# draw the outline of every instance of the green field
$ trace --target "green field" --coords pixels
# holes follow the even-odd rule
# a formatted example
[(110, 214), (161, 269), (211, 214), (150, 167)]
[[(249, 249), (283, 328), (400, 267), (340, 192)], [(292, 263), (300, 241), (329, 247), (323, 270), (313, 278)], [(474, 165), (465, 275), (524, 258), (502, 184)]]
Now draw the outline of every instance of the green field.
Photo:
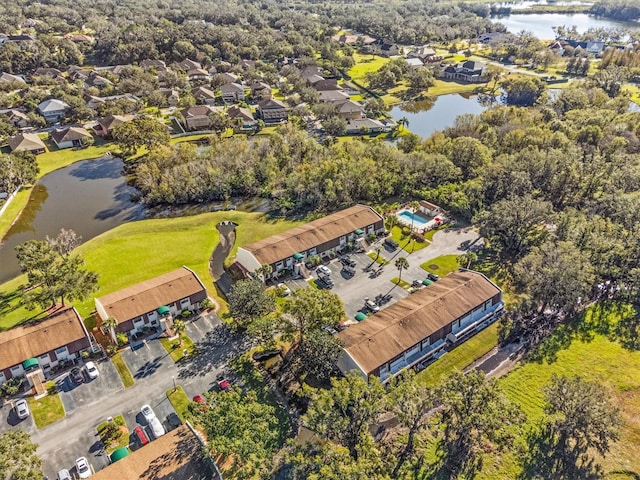
[[(230, 220), (238, 224), (236, 244), (231, 255), (235, 255), (238, 245), (244, 245), (281, 232), (302, 223), (270, 219), (263, 214), (234, 211), (210, 213), (178, 218), (145, 220), (124, 224), (97, 237), (80, 246), (77, 250), (85, 259), (88, 268), (99, 273), (99, 289), (94, 296), (100, 296), (167, 272), (185, 265), (195, 270), (213, 297), (217, 296), (208, 268), (209, 258), (218, 240), (218, 233), (215, 226), (219, 221)], [(38, 310), (30, 312), (20, 305), (19, 288), (27, 281), (24, 275), (0, 285), (0, 329), (5, 329), (43, 312)], [(76, 307), (83, 317), (87, 317), (94, 309), (93, 296), (86, 301), (77, 303)]]
[(409, 241), (410, 240), (408, 236), (403, 235), (402, 228), (399, 226), (394, 226), (391, 230), (391, 238), (397, 242), (404, 250), (410, 253), (415, 252), (422, 249), (426, 247), (431, 243), (428, 242), (422, 242), (417, 240)]
[(354, 80), (359, 83), (366, 85), (365, 77), (367, 73), (373, 72), (378, 70), (391, 60), (389, 58), (373, 55), (367, 55), (356, 53), (354, 53), (353, 56), (356, 63), (348, 72), (349, 76)]
[(457, 262), (457, 255), (444, 255), (424, 263), (420, 265), (422, 269), (428, 272), (434, 273), (442, 277), (450, 273), (459, 269), (459, 266)]

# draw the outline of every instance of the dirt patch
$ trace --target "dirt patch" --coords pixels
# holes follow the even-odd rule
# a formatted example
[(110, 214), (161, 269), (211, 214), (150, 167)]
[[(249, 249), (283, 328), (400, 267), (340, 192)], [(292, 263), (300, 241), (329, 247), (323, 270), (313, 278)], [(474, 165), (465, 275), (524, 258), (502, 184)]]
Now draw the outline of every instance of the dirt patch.
[(438, 270), (439, 268), (439, 266), (435, 264), (432, 264), (428, 266), (428, 269), (431, 270)]
[(224, 221), (217, 224), (216, 228), (219, 232), (219, 241), (214, 250), (210, 258), (209, 267), (211, 275), (214, 281), (218, 281), (222, 277), (225, 272), (224, 263), (235, 243), (236, 238), (235, 229), (238, 225), (230, 221)]

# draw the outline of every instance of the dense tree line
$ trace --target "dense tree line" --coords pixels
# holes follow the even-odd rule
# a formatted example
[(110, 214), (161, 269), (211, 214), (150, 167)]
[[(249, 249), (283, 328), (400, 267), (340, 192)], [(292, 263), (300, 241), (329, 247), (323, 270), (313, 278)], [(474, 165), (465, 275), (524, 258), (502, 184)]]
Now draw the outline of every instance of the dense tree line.
[(632, 21), (640, 18), (640, 6), (632, 0), (606, 0), (593, 4), (589, 12), (595, 15), (608, 17), (624, 21)]
[(15, 152), (0, 156), (0, 192), (11, 193), (21, 185), (29, 185), (35, 183), (39, 169), (34, 155), (28, 152)]

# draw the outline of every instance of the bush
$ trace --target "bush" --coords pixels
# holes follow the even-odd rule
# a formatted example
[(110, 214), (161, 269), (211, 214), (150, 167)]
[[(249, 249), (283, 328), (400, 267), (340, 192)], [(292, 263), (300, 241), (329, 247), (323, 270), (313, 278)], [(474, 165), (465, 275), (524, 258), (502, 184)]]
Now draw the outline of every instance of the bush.
[(213, 308), (213, 303), (209, 298), (205, 298), (201, 303), (201, 308), (207, 310)]
[(89, 351), (85, 350), (84, 349), (81, 353), (81, 358), (85, 359), (89, 358), (90, 354)]
[(188, 310), (184, 310), (181, 312), (181, 316), (184, 318), (188, 318), (191, 314), (192, 312)]
[(120, 332), (116, 334), (116, 339), (119, 346), (121, 346), (126, 345), (129, 341), (127, 335), (121, 332)]
[(107, 353), (111, 355), (115, 354), (118, 350), (118, 346), (114, 345), (111, 344), (106, 347)]
[(7, 396), (11, 396), (15, 395), (19, 392), (21, 387), (23, 383), (23, 379), (14, 377), (3, 383), (0, 388), (3, 395)]

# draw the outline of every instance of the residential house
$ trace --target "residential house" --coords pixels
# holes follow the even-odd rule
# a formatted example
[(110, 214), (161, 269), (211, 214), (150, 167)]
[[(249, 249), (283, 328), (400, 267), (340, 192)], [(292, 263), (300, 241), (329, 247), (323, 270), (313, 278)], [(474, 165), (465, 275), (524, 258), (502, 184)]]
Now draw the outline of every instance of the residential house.
[(89, 77), (89, 73), (78, 68), (78, 69), (69, 70), (68, 72), (68, 76), (71, 81), (76, 82), (81, 82), (85, 83)]
[(344, 102), (337, 104), (338, 116), (348, 120), (353, 119), (359, 119), (363, 118), (363, 105), (356, 101), (348, 100)]
[(487, 81), (487, 68), (483, 63), (469, 60), (464, 62), (462, 65), (448, 66), (442, 70), (442, 77), (446, 79), (463, 81), (471, 83), (481, 83)]
[(6, 115), (7, 119), (14, 127), (22, 129), (23, 128), (29, 127), (30, 123), (28, 116), (24, 112), (14, 109), (7, 111)]
[(72, 307), (67, 306), (58, 310), (40, 321), (34, 321), (0, 332), (0, 384), (12, 378), (26, 377), (32, 387), (36, 387), (36, 393), (44, 393), (45, 389), (43, 383), (52, 368), (57, 366), (61, 362), (71, 361), (80, 358), (82, 352), (91, 349), (91, 341), (87, 330), (78, 312)]
[(251, 68), (255, 67), (256, 62), (253, 60), (248, 60), (244, 59), (240, 61), (240, 66), (243, 70), (247, 70)]
[(220, 87), (221, 95), (224, 102), (231, 103), (238, 101), (243, 101), (245, 98), (245, 87), (237, 83), (231, 82), (233, 83), (226, 83)]
[(156, 328), (162, 331), (171, 326), (173, 317), (186, 310), (193, 311), (199, 309), (201, 302), (207, 298), (206, 289), (196, 274), (186, 266), (95, 299), (96, 311), (102, 322), (109, 318), (114, 318), (117, 323), (114, 333), (124, 333), (131, 336), (146, 329)]
[(178, 105), (180, 98), (178, 90), (174, 89), (167, 88), (163, 88), (158, 90), (165, 98), (165, 105), (174, 106)]
[(234, 105), (229, 108), (226, 113), (231, 121), (232, 125), (238, 130), (243, 131), (251, 131), (255, 129), (257, 123), (255, 119), (250, 110), (246, 108), (240, 107)]
[(75, 33), (69, 33), (64, 35), (64, 38), (70, 40), (74, 42), (89, 43), (93, 43), (94, 41), (94, 37), (88, 35)]
[(36, 133), (20, 133), (8, 139), (8, 144), (12, 152), (13, 151), (27, 151), (37, 155), (46, 151), (45, 145)]
[(139, 66), (145, 70), (153, 69), (157, 71), (155, 72), (166, 71), (167, 69), (165, 61), (160, 60), (145, 59), (140, 62)]
[(20, 75), (15, 75), (4, 72), (0, 74), (0, 83), (15, 83), (26, 84), (26, 82), (24, 78)]
[(113, 129), (131, 119), (125, 116), (115, 115), (111, 115), (98, 119), (98, 125), (94, 128), (97, 134), (104, 137), (109, 137)]
[(49, 99), (42, 102), (38, 105), (38, 110), (48, 123), (55, 123), (65, 118), (66, 112), (70, 109), (69, 105), (62, 101), (57, 99)]
[(420, 68), (424, 66), (424, 64), (421, 59), (417, 58), (406, 58), (405, 61), (409, 67), (410, 69), (414, 70)]
[(218, 74), (217, 75), (221, 82), (228, 83), (238, 83), (239, 79), (238, 75), (231, 73), (227, 72), (223, 72)]
[(140, 101), (140, 98), (130, 93), (119, 95), (115, 95), (104, 97), (99, 97), (87, 95), (85, 96), (86, 102), (87, 107), (96, 110), (100, 105), (110, 101), (121, 100), (126, 100), (134, 104)]
[(367, 118), (364, 117), (359, 119), (352, 119), (347, 121), (347, 125), (346, 127), (345, 134), (350, 135), (364, 134), (375, 133), (381, 133), (387, 131), (384, 124), (380, 121), (375, 119)]
[(86, 129), (79, 127), (66, 127), (66, 128), (55, 130), (50, 133), (50, 138), (56, 145), (60, 149), (79, 147), (83, 146), (83, 139), (89, 139), (93, 137)]
[(207, 130), (211, 125), (210, 114), (214, 111), (209, 105), (198, 105), (190, 107), (184, 109), (180, 112), (184, 126), (186, 130)]
[(198, 103), (201, 104), (214, 105), (216, 96), (214, 92), (207, 88), (200, 86), (193, 89), (191, 93)]
[(17, 34), (13, 35), (7, 35), (6, 38), (7, 43), (8, 42), (21, 43), (28, 43), (32, 42), (36, 39), (33, 35), (25, 34)]
[(368, 45), (368, 50), (373, 53), (381, 56), (389, 57), (398, 55), (400, 51), (397, 45), (387, 40), (383, 39), (378, 39)]
[[(300, 74), (303, 79), (309, 83), (313, 81), (323, 79), (322, 72), (319, 66), (313, 65), (308, 65), (301, 69)], [(317, 80), (316, 77), (320, 77)]]
[(184, 424), (136, 450), (127, 455), (125, 450), (124, 457), (117, 455), (118, 449), (112, 454), (110, 464), (92, 475), (92, 480), (206, 480), (223, 480), (212, 458), (207, 455), (204, 443), (200, 438), (197, 432), (188, 424)]
[(98, 72), (92, 71), (87, 77), (84, 81), (85, 85), (89, 87), (103, 88), (114, 84), (111, 81), (97, 73)]
[(314, 74), (314, 75), (307, 76), (305, 79), (310, 86), (314, 86), (315, 84), (324, 80), (324, 77), (318, 74)]
[(325, 103), (332, 103), (336, 104), (344, 102), (349, 100), (349, 95), (341, 90), (330, 90), (326, 91), (319, 91), (319, 101)]
[(284, 103), (279, 100), (271, 98), (259, 102), (257, 110), (258, 114), (263, 121), (268, 124), (280, 123), (288, 119), (287, 109)]
[(273, 270), (273, 274), (277, 277), (282, 270), (288, 269), (298, 273), (304, 274), (304, 267), (303, 263), (309, 256), (321, 256), (326, 255), (344, 250), (350, 242), (359, 242), (363, 240), (364, 235), (380, 233), (384, 231), (384, 224), (383, 219), (373, 208), (363, 205), (357, 205), (313, 221), (279, 234), (238, 248), (236, 260), (246, 272), (254, 272), (263, 265), (270, 265)]
[(436, 51), (431, 47), (425, 45), (417, 48), (413, 50), (407, 54), (407, 58), (415, 58), (419, 59), (424, 63), (432, 62), (435, 57), (440, 61), (441, 57), (436, 56)]
[(313, 88), (318, 91), (329, 91), (342, 90), (342, 87), (338, 84), (336, 79), (324, 79), (324, 78), (320, 80), (313, 83)]
[(54, 68), (39, 68), (34, 72), (33, 76), (45, 77), (49, 77), (55, 80), (59, 83), (66, 83), (66, 79), (63, 76), (61, 70)]
[(201, 69), (202, 65), (198, 62), (189, 59), (185, 59), (185, 60), (177, 64), (178, 67), (184, 71), (187, 72), (191, 70), (197, 69)]
[(357, 43), (359, 37), (356, 35), (336, 35), (330, 38), (333, 39), (331, 40), (344, 44), (353, 45)]
[(341, 332), (337, 336), (344, 344), (342, 355), (337, 364), (343, 373), (355, 372), (366, 378), (373, 376), (385, 381), (405, 368), (422, 367), (445, 353), (447, 349), (459, 345), (499, 318), (504, 308), (502, 290), (481, 273), (467, 270), (461, 270), (452, 273)]
[(548, 48), (555, 52), (559, 55), (563, 57), (565, 50), (561, 42), (557, 41), (554, 41)]
[(595, 56), (601, 56), (605, 48), (605, 43), (601, 41), (589, 41), (586, 45), (586, 49), (587, 53), (593, 54)]
[(251, 94), (254, 99), (261, 100), (268, 99), (272, 98), (272, 91), (271, 86), (264, 82), (257, 82), (251, 85)]
[(196, 68), (198, 69), (193, 69), (188, 71), (187, 74), (189, 81), (193, 82), (194, 81), (208, 81), (210, 77), (210, 76), (207, 70), (200, 68)]

